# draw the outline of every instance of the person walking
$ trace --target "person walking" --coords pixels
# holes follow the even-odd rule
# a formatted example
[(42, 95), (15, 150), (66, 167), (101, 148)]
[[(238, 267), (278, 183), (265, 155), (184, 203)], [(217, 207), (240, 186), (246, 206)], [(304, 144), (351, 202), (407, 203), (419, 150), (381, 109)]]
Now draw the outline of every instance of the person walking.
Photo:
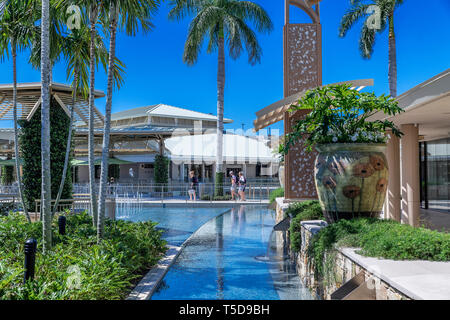
[(239, 184), (239, 192), (240, 200), (242, 201), (246, 201), (245, 195), (246, 183), (246, 179), (243, 172), (239, 172), (239, 178), (238, 182)]
[(230, 174), (231, 180), (231, 189), (230, 187), (231, 195), (231, 200), (237, 200), (237, 196), (238, 197), (236, 193), (237, 187), (237, 180), (236, 176), (235, 176), (233, 171), (230, 171), (229, 176)]
[(198, 185), (198, 180), (196, 176), (194, 171), (190, 171), (190, 184), (188, 192), (189, 193), (190, 201), (196, 201), (196, 189)]

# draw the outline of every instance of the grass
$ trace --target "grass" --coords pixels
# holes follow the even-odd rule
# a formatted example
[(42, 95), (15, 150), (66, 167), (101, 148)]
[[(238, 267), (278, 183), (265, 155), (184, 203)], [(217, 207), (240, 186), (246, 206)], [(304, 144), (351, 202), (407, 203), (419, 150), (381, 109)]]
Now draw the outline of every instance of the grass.
[[(165, 251), (166, 242), (161, 239), (161, 232), (155, 229), (155, 222), (141, 222), (137, 223), (106, 220), (105, 225), (105, 237), (101, 244), (96, 243), (96, 231), (92, 224), (92, 218), (86, 213), (67, 216), (67, 233), (64, 237), (57, 233), (57, 218), (55, 217), (53, 225), (53, 250), (45, 256), (42, 253), (42, 226), (41, 222), (29, 224), (24, 217), (18, 214), (12, 213), (7, 216), (0, 216), (0, 300), (30, 300), (65, 299), (78, 300), (91, 299), (100, 300), (125, 298), (139, 279), (156, 263)], [(23, 286), (24, 245), (25, 239), (34, 238), (38, 241), (38, 251), (36, 257), (36, 273), (34, 281), (29, 281)]]
[(349, 220), (341, 220), (322, 229), (312, 238), (309, 245), (307, 254), (318, 276), (322, 276), (326, 273), (324, 262), (326, 254), (337, 247), (354, 247), (361, 248), (358, 253), (365, 256), (397, 260), (418, 260), (441, 261), (450, 261), (450, 234), (431, 230), (423, 228), (417, 228), (389, 220), (385, 220), (364, 218)]
[[(226, 194), (222, 196), (218, 196), (204, 195), (201, 197), (201, 200), (206, 201), (226, 201), (231, 200), (231, 195)], [(237, 195), (236, 198), (238, 198)]]
[(276, 198), (280, 197), (284, 197), (284, 190), (283, 188), (279, 188), (270, 192), (269, 199), (269, 203), (271, 204), (275, 202)]
[(296, 252), (299, 252), (301, 247), (301, 223), (302, 221), (323, 219), (323, 214), (319, 202), (315, 200), (309, 200), (292, 204), (287, 210), (286, 213), (292, 217), (289, 232), (290, 230), (290, 239), (291, 249)]

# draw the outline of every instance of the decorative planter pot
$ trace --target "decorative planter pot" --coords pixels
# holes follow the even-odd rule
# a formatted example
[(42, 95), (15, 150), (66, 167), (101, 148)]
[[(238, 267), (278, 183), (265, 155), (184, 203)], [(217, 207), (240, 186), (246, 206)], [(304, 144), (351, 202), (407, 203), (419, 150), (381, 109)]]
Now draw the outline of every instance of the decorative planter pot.
[(388, 169), (385, 154), (385, 144), (353, 144), (337, 143), (316, 146), (318, 153), (315, 164), (315, 182), (321, 206), (328, 224), (343, 219), (350, 219), (358, 217), (379, 217), (384, 203), (388, 181)]

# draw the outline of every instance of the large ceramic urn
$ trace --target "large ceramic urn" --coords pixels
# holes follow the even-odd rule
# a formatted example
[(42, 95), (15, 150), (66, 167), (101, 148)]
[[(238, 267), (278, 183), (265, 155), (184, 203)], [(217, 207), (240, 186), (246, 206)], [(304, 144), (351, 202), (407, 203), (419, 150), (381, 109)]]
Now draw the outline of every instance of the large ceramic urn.
[(342, 219), (350, 219), (358, 217), (379, 217), (384, 203), (388, 181), (388, 169), (385, 154), (385, 144), (336, 143), (316, 146), (318, 153), (315, 164), (315, 182), (321, 206), (327, 222), (332, 223)]

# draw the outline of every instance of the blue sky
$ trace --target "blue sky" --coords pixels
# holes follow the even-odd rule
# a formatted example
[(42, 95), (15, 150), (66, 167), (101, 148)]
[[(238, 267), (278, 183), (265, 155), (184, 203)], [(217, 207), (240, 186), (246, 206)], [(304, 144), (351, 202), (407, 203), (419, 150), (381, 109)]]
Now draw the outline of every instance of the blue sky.
[[(179, 22), (167, 21), (169, 7), (164, 3), (153, 21), (156, 27), (150, 34), (131, 37), (119, 34), (117, 44), (117, 56), (127, 65), (126, 83), (120, 91), (115, 92), (113, 100), (113, 112), (141, 106), (163, 103), (207, 113), (216, 113), (216, 85), (217, 55), (202, 53), (197, 64), (191, 67), (182, 63), (182, 55), (189, 19)], [(398, 94), (403, 92), (450, 67), (450, 0), (430, 0), (425, 2), (421, 0), (405, 0), (405, 4), (397, 10), (395, 24), (397, 40), (398, 80)], [(283, 0), (254, 0), (268, 11), (274, 24), (274, 31), (268, 35), (258, 35), (264, 55), (260, 64), (252, 67), (247, 62), (246, 53), (236, 62), (227, 57), (226, 63), (225, 116), (236, 121), (225, 128), (240, 128), (244, 124), (246, 130), (252, 127), (255, 112), (283, 97), (282, 32), (284, 21)], [(321, 17), (323, 32), (323, 84), (353, 79), (372, 78), (376, 81), (373, 89), (377, 94), (388, 93), (388, 56), (387, 31), (377, 36), (374, 55), (371, 60), (363, 60), (358, 50), (359, 25), (352, 29), (344, 39), (338, 37), (339, 21), (349, 5), (349, 0), (323, 0), (321, 7)], [(40, 81), (40, 73), (27, 65), (27, 52), (23, 52), (18, 59), (18, 82)], [(1, 83), (12, 83), (12, 65), (8, 60), (0, 64)], [(54, 70), (54, 81), (67, 83), (64, 64), (58, 64)], [(96, 88), (106, 91), (106, 75), (101, 67), (97, 75)], [(309, 22), (308, 18), (298, 10), (292, 22)], [(99, 99), (96, 104), (100, 110), (104, 110), (105, 99)], [(0, 126), (7, 127), (11, 125), (8, 121), (1, 121)], [(280, 122), (272, 129), (283, 129)]]

